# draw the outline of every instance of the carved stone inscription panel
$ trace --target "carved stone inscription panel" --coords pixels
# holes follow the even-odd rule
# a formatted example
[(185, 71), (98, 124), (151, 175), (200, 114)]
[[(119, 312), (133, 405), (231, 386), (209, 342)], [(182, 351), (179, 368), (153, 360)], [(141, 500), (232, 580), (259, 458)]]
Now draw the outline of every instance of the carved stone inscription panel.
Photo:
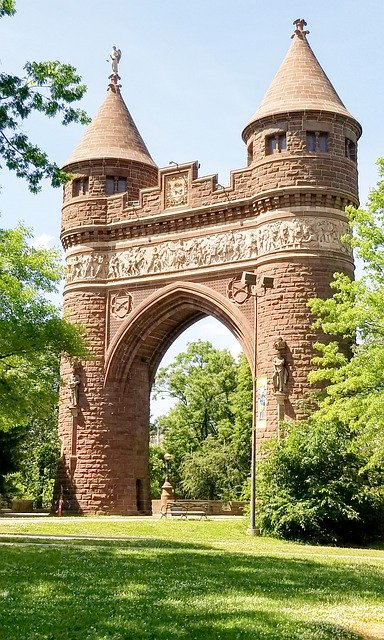
[(266, 223), (255, 229), (238, 230), (187, 239), (167, 240), (157, 244), (131, 247), (109, 253), (93, 252), (72, 255), (67, 258), (66, 283), (82, 280), (106, 279), (112, 280), (156, 273), (163, 273), (202, 268), (213, 265), (240, 262), (282, 250), (297, 249), (334, 250), (349, 255), (351, 250), (340, 242), (341, 236), (348, 233), (347, 222), (311, 217), (287, 219)]

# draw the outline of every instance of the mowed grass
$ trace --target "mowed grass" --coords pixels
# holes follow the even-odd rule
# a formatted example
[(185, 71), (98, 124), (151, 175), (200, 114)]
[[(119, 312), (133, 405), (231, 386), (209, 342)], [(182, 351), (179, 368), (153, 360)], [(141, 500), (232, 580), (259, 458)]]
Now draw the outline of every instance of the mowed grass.
[[(116, 519), (63, 518), (59, 519), (1, 519), (0, 525), (0, 640), (7, 640), (173, 640), (259, 640), (342, 640), (362, 638), (384, 638), (384, 550), (341, 549), (292, 544), (263, 538), (251, 538), (246, 535), (246, 525), (241, 521), (120, 520)], [(24, 534), (46, 536), (51, 534), (102, 537), (64, 540), (48, 538), (26, 538)], [(115, 537), (120, 539), (108, 541), (104, 537)]]

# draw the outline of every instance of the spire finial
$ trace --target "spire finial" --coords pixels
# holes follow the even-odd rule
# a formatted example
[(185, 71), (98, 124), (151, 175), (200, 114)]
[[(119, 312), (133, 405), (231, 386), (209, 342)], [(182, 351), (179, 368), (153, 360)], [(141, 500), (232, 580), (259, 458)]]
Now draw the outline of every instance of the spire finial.
[(109, 87), (114, 91), (122, 85), (117, 84), (121, 77), (118, 75), (118, 65), (120, 61), (121, 57), (121, 50), (114, 46), (113, 45), (112, 51), (109, 57), (112, 67), (112, 73), (109, 77), (110, 81)]
[(112, 51), (110, 55), (111, 65), (112, 63), (112, 74), (118, 75), (118, 63), (120, 62), (121, 56), (121, 51), (119, 48), (118, 50), (116, 46), (113, 46)]
[(295, 31), (294, 32), (291, 37), (292, 38), (296, 37), (295, 36), (295, 35), (299, 37), (300, 39), (304, 40), (306, 39), (306, 35), (310, 33), (308, 30), (304, 30), (304, 27), (307, 26), (307, 22), (302, 18), (297, 18), (293, 23), (296, 27)]

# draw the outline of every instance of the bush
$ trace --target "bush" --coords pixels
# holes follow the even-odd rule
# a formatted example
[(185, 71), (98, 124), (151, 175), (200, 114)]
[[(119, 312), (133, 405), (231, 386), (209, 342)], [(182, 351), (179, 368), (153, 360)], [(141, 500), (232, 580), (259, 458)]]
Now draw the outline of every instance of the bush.
[(287, 438), (280, 442), (274, 441), (267, 445), (265, 458), (258, 464), (257, 487), (258, 506), (257, 511), (258, 526), (261, 532), (281, 538), (331, 544), (360, 544), (379, 537), (384, 519), (384, 497), (382, 483), (382, 471), (373, 473), (367, 468), (360, 452), (355, 450), (355, 436), (346, 425), (339, 423), (320, 423), (311, 420), (289, 426)]

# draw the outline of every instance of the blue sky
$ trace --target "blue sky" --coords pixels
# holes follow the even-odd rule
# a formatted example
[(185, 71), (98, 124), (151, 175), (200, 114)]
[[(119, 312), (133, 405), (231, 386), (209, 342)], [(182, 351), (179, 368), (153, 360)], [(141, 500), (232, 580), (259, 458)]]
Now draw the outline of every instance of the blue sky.
[[(17, 15), (0, 21), (0, 70), (20, 75), (26, 60), (57, 59), (74, 65), (89, 88), (81, 106), (94, 115), (105, 96), (110, 68), (107, 60), (113, 44), (123, 50), (119, 69), (124, 99), (156, 163), (164, 167), (171, 160), (180, 163), (197, 159), (201, 163), (200, 176), (218, 173), (220, 184), (227, 185), (230, 171), (246, 165), (246, 149), (241, 137), (242, 129), (256, 109), (288, 49), (295, 18), (305, 17), (310, 31), (309, 43), (346, 106), (362, 125), (363, 134), (359, 148), (360, 193), (362, 204), (377, 180), (375, 160), (384, 153), (382, 118), (384, 110), (382, 35), (384, 30), (384, 0), (289, 0), (195, 0), (191, 2), (175, 2), (171, 0), (118, 0), (108, 3), (103, 0), (68, 0), (64, 3), (53, 0), (16, 0)], [(33, 228), (36, 236), (50, 241), (51, 246), (59, 246), (60, 214), (62, 195), (47, 184), (38, 196), (30, 194), (22, 181), (2, 169), (0, 199), (1, 225), (10, 228), (21, 219)], [(25, 131), (59, 164), (64, 163), (82, 134), (82, 127), (71, 125), (64, 129), (57, 120), (47, 121), (37, 117), (25, 125)], [(200, 328), (192, 329), (178, 340), (182, 349), (186, 341), (200, 337), (213, 340), (218, 346), (227, 346), (235, 352), (237, 347), (231, 336), (208, 320), (203, 320)]]

